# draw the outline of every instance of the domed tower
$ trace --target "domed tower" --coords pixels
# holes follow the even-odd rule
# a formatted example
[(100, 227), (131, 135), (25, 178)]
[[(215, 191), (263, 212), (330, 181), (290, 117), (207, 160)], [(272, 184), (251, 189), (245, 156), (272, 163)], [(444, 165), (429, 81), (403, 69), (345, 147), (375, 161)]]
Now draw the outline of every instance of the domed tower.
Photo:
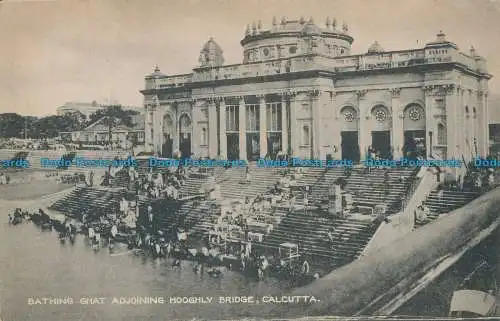
[(273, 18), (272, 27), (267, 30), (264, 28), (258, 28), (253, 24), (246, 29), (245, 36), (240, 42), (243, 48), (244, 54), (243, 63), (251, 63), (291, 57), (307, 54), (319, 54), (331, 57), (335, 57), (350, 54), (351, 46), (353, 42), (353, 38), (347, 34), (348, 29), (346, 24), (340, 28), (337, 27), (336, 19), (327, 18), (324, 28), (314, 23), (312, 18), (307, 20), (302, 17), (297, 20), (288, 20), (283, 16), (278, 24), (278, 19)]
[(384, 50), (378, 42), (379, 41), (375, 41), (369, 48), (367, 52), (369, 54), (374, 54), (383, 53), (384, 51)]
[(152, 73), (145, 76), (145, 83), (146, 89), (151, 89), (155, 88), (157, 79), (166, 77), (166, 75), (160, 71), (160, 69), (158, 65), (156, 65), (153, 72)]
[(210, 38), (204, 46), (200, 52), (199, 61), (201, 68), (208, 67), (218, 67), (224, 65), (223, 51), (221, 47), (217, 44), (213, 38)]
[(324, 39), (322, 36), (322, 30), (314, 23), (312, 18), (310, 18), (309, 22), (305, 23), (300, 35), (301, 52), (309, 54), (318, 53), (324, 53), (325, 43)]
[(446, 35), (441, 31), (436, 35), (436, 40), (431, 42), (427, 43), (425, 47), (426, 49), (433, 48), (433, 49), (447, 47), (451, 47), (455, 49), (458, 49), (458, 47), (455, 43), (451, 42), (446, 39)]

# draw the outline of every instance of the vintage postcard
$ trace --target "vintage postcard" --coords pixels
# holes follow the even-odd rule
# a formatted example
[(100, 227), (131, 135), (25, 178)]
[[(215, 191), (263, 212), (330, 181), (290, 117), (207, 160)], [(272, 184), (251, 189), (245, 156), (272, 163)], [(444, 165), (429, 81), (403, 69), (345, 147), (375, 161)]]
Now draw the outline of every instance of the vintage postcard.
[(0, 10), (0, 321), (333, 320), (500, 318), (500, 179), (500, 2), (495, 0), (244, 0), (2, 0)]

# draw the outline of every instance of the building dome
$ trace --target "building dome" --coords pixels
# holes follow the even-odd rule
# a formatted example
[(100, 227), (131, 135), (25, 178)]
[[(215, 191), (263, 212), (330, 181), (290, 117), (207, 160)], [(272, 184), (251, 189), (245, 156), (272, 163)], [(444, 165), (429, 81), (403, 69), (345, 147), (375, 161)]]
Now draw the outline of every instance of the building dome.
[(455, 43), (451, 42), (446, 39), (446, 35), (441, 31), (436, 35), (436, 40), (428, 43), (427, 42), (426, 47), (437, 47), (450, 46), (456, 48), (454, 49), (458, 49), (457, 45)]
[(154, 70), (153, 73), (152, 73), (145, 77), (148, 78), (158, 78), (165, 77), (166, 75), (160, 71), (160, 69), (158, 65), (156, 65)]
[(306, 24), (302, 30), (302, 34), (311, 36), (314, 35), (321, 35), (322, 33), (321, 29), (311, 21)]
[(204, 51), (217, 51), (222, 52), (222, 48), (218, 45), (212, 37), (210, 37), (210, 38), (205, 44), (202, 49)]
[(282, 18), (280, 24), (274, 18), (270, 29), (259, 29), (254, 23), (251, 28), (246, 27), (245, 36), (240, 43), (243, 48), (243, 63), (253, 63), (287, 58), (303, 54), (319, 54), (331, 57), (336, 57), (340, 55), (347, 55), (350, 51), (353, 38), (346, 33), (347, 28), (343, 31), (336, 29), (336, 22), (329, 21), (325, 26), (315, 24), (312, 18), (306, 20), (302, 17), (297, 20), (289, 20)]
[(376, 40), (369, 48), (368, 51), (369, 54), (377, 53), (381, 53), (385, 51), (384, 50), (381, 46)]
[(200, 53), (199, 59), (200, 67), (215, 67), (222, 66), (224, 62), (223, 53), (222, 49), (215, 41), (212, 37), (204, 44)]

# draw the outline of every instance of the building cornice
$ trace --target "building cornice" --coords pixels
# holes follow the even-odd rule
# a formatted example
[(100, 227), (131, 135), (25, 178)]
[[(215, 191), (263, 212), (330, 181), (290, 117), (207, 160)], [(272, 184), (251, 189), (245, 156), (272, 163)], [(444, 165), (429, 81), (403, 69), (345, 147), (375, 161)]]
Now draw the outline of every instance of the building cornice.
[[(385, 68), (364, 70), (344, 71), (312, 70), (258, 76), (237, 78), (233, 79), (222, 79), (187, 83), (179, 87), (173, 87), (139, 90), (142, 95), (151, 95), (165, 93), (176, 93), (189, 92), (195, 89), (234, 85), (241, 85), (253, 83), (262, 83), (269, 82), (288, 81), (309, 78), (330, 78), (334, 80), (343, 79), (361, 76), (386, 74), (395, 73), (407, 73), (411, 72), (422, 73), (441, 71), (446, 71), (459, 70), (468, 75), (478, 78), (491, 79), (492, 75), (485, 73), (481, 73), (473, 71), (461, 64), (453, 62), (440, 63), (427, 64), (389, 68)], [(188, 98), (174, 98), (172, 100), (182, 100)]]

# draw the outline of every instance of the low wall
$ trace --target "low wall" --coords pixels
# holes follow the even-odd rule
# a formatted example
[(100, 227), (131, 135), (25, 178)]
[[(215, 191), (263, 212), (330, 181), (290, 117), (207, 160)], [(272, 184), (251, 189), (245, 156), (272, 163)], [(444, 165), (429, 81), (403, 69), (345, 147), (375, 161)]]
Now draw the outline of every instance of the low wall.
[(445, 256), (458, 251), (468, 243), (483, 230), (487, 228), (500, 217), (500, 189), (497, 188), (467, 205), (436, 221), (425, 226), (362, 258), (327, 275), (305, 287), (299, 288), (286, 295), (313, 295), (322, 302), (314, 303), (270, 305), (259, 305), (258, 308), (248, 307), (249, 315), (262, 317), (269, 316), (291, 317), (301, 315), (328, 315), (351, 316), (363, 310), (372, 302), (392, 289), (403, 281), (412, 278), (417, 281), (433, 263), (437, 262)]

